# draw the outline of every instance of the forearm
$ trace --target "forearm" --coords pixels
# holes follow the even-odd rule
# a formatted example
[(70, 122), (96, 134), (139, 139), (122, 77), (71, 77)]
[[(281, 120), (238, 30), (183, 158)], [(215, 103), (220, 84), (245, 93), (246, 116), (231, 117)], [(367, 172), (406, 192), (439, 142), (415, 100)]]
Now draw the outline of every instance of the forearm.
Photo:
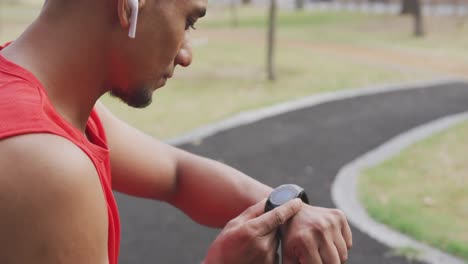
[(179, 208), (196, 221), (204, 225), (215, 227), (222, 227), (231, 219), (237, 216), (248, 207), (258, 202), (268, 196), (272, 189), (237, 170), (221, 163), (184, 152), (182, 152), (178, 158), (177, 171), (177, 186), (174, 194), (168, 202)]

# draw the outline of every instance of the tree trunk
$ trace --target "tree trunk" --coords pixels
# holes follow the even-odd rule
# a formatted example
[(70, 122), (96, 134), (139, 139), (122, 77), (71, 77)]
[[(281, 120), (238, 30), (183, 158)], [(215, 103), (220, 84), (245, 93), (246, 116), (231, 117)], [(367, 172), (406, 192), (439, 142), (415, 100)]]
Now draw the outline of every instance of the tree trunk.
[(268, 80), (273, 81), (276, 79), (276, 72), (274, 62), (275, 41), (276, 23), (277, 4), (276, 0), (270, 0), (269, 17), (268, 35), (267, 40), (267, 70)]
[(244, 5), (248, 5), (251, 4), (251, 0), (242, 0), (242, 4)]
[(402, 0), (402, 6), (401, 13), (402, 15), (409, 14), (413, 16), (414, 27), (413, 32), (415, 36), (423, 36), (424, 34), (423, 18), (422, 11), (422, 7), (421, 0)]
[(412, 0), (413, 3), (414, 1), (414, 10), (413, 14), (414, 18), (414, 35), (419, 37), (424, 35), (423, 20), (422, 13), (422, 9), (421, 0)]

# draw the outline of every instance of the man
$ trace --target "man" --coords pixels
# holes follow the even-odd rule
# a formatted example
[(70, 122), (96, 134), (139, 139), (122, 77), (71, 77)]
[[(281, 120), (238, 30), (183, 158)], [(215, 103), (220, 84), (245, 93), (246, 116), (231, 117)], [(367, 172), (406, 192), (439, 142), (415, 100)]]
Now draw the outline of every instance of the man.
[(128, 37), (133, 11), (129, 0), (47, 0), (37, 20), (15, 41), (0, 50), (0, 214), (0, 263), (48, 263), (106, 263), (117, 264), (119, 245), (119, 221), (112, 189), (135, 196), (165, 201), (179, 208), (196, 221), (207, 226), (224, 228), (208, 251), (205, 263), (274, 263), (277, 244), (275, 235), (278, 227), (283, 229), (283, 247), (284, 263), (344, 263), (352, 243), (351, 232), (344, 215), (338, 210), (313, 207), (302, 203), (297, 199), (264, 214), (265, 199), (272, 189), (230, 167), (180, 150), (145, 135), (114, 117), (98, 100), (100, 96), (109, 91), (131, 106), (143, 107), (151, 103), (152, 93), (171, 77), (177, 64), (187, 68), (191, 63), (192, 57), (189, 39), (189, 28), (206, 13), (207, 0), (139, 0), (139, 14), (135, 40)]

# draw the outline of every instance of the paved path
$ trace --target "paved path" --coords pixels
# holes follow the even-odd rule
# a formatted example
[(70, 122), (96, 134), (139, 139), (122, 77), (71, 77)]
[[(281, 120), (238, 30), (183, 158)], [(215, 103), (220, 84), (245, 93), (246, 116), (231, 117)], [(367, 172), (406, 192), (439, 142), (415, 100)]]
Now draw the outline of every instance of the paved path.
[[(334, 207), (330, 194), (330, 188), (333, 180), (339, 169), (344, 165), (395, 136), (417, 126), (441, 117), (468, 110), (468, 84), (453, 83), (414, 90), (401, 91), (360, 97), (331, 102), (284, 114), (223, 132), (205, 139), (200, 145), (182, 145), (184, 149), (225, 162), (273, 186), (289, 182), (293, 182), (305, 187), (313, 204), (326, 207)], [(218, 231), (198, 226), (193, 223), (177, 210), (163, 204), (118, 195), (118, 201), (121, 212), (123, 226), (121, 260), (121, 264), (172, 263), (199, 263), (203, 258), (206, 250)], [(392, 256), (390, 249), (374, 241), (364, 234), (353, 228), (354, 245), (348, 264), (399, 264), (408, 263), (404, 258)]]

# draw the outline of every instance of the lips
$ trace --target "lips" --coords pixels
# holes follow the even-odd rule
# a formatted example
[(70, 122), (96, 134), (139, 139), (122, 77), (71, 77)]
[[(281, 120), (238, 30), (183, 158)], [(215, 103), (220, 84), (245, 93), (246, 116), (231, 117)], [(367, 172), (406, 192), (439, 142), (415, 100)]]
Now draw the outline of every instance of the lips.
[(163, 76), (164, 77), (162, 78), (169, 79), (173, 77), (173, 72), (169, 73), (167, 73)]
[(168, 72), (170, 73), (165, 73), (167, 74), (162, 75), (162, 77), (159, 82), (158, 88), (163, 87), (161, 86), (165, 86), (165, 85), (168, 80), (169, 79), (173, 77), (173, 72)]

